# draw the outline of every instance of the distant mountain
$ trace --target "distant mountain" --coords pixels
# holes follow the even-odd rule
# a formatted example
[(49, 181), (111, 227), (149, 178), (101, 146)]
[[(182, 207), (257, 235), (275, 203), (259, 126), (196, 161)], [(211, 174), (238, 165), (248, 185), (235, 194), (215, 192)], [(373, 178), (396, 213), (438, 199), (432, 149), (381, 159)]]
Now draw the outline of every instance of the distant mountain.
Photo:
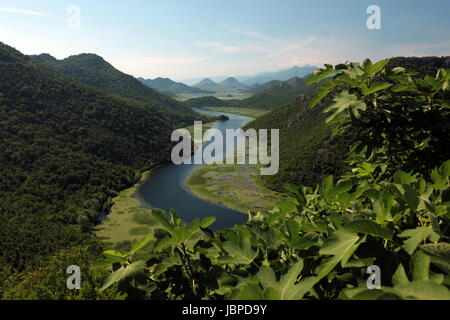
[(194, 85), (192, 86), (203, 90), (209, 90), (213, 91), (217, 89), (218, 88), (218, 84), (208, 78), (205, 78), (198, 83)]
[(291, 68), (274, 72), (266, 72), (258, 74), (256, 76), (244, 78), (240, 80), (248, 85), (253, 85), (257, 83), (264, 83), (269, 82), (273, 80), (285, 81), (295, 77), (301, 78), (315, 71), (319, 67), (308, 65), (302, 66), (304, 67), (295, 66)]
[(47, 54), (36, 55), (30, 57), (33, 61), (47, 66), (58, 72), (63, 74), (69, 77), (94, 87), (106, 93), (128, 99), (131, 99), (144, 105), (148, 108), (166, 114), (171, 114), (166, 119), (182, 124), (190, 122), (199, 117), (199, 115), (183, 104), (145, 85), (135, 78), (116, 69), (101, 57), (96, 54), (85, 54), (75, 55), (62, 60), (58, 60)]
[(192, 93), (205, 94), (210, 93), (210, 91), (204, 90), (198, 88), (192, 87), (180, 82), (176, 82), (170, 79), (158, 77), (158, 78), (152, 80), (152, 79), (137, 78), (140, 82), (154, 89), (163, 93), (175, 94)]
[(257, 83), (252, 85), (252, 86), (244, 91), (245, 93), (249, 93), (254, 94), (258, 93), (282, 83), (282, 81), (277, 80), (273, 80), (262, 84)]
[(235, 78), (231, 77), (221, 81), (218, 85), (218, 89), (223, 90), (235, 90), (244, 89), (248, 87), (249, 86), (239, 81)]
[[(306, 78), (301, 78), (295, 77), (286, 81), (273, 81), (252, 89), (259, 92), (248, 98), (240, 100), (235, 99), (227, 100), (222, 100), (212, 96), (191, 99), (185, 102), (188, 105), (192, 107), (237, 107), (258, 109), (267, 110), (272, 110), (292, 102), (298, 98), (311, 93), (317, 88), (317, 85), (306, 85)], [(265, 89), (264, 86), (268, 86)]]

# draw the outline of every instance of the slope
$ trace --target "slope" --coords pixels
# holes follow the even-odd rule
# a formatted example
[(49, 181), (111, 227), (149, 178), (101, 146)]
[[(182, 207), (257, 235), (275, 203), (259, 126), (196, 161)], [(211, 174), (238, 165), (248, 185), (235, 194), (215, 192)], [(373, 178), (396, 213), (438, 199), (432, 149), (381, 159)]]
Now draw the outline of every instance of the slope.
[(46, 256), (63, 248), (85, 243), (97, 243), (88, 233), (101, 212), (110, 209), (110, 200), (117, 192), (135, 183), (143, 171), (169, 159), (171, 126), (166, 124), (167, 119), (158, 112), (138, 103), (134, 104), (129, 100), (108, 95), (96, 89), (71, 79), (33, 61), (11, 47), (0, 43), (0, 134), (0, 144), (2, 148), (0, 155), (0, 256), (0, 278), (28, 266), (39, 257)]

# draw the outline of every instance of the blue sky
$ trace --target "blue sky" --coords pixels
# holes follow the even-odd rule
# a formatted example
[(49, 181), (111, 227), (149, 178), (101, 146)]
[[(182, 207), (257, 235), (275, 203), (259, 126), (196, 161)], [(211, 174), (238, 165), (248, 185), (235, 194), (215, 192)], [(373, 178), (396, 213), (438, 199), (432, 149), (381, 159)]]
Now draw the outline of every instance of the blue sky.
[[(86, 52), (99, 54), (116, 67), (127, 73), (148, 78), (162, 76), (180, 80), (197, 77), (249, 75), (264, 71), (273, 71), (287, 68), (295, 65), (337, 63), (347, 60), (359, 61), (367, 57), (375, 59), (401, 55), (415, 56), (434, 55), (450, 55), (450, 0), (420, 0), (271, 0), (91, 0), (0, 0), (0, 41), (12, 46), (27, 54), (48, 53), (58, 58)], [(366, 26), (366, 21), (369, 16), (366, 12), (368, 5), (378, 5), (381, 9), (382, 30), (369, 30)], [(66, 10), (71, 4), (80, 7), (80, 29), (70, 28), (66, 24), (69, 16)]]

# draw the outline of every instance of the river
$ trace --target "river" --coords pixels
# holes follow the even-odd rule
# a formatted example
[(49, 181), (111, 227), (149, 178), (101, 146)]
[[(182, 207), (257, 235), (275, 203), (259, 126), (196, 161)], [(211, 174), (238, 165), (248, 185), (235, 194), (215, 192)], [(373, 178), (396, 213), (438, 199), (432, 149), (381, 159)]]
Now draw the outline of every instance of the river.
[[(188, 191), (184, 183), (190, 172), (198, 165), (192, 164), (172, 165), (160, 166), (154, 170), (148, 180), (144, 182), (137, 192), (136, 195), (143, 207), (164, 209), (167, 213), (170, 209), (176, 210), (183, 221), (188, 223), (197, 218), (215, 217), (216, 221), (210, 228), (213, 230), (228, 228), (238, 224), (244, 224), (247, 220), (248, 216), (242, 213), (199, 198)], [(223, 134), (225, 138), (225, 129), (240, 129), (253, 119), (249, 117), (241, 116), (233, 114), (223, 113), (203, 109), (193, 108), (198, 112), (211, 115), (225, 115), (229, 117), (228, 121), (216, 122), (212, 128), (219, 129)], [(200, 148), (197, 152), (201, 152)]]

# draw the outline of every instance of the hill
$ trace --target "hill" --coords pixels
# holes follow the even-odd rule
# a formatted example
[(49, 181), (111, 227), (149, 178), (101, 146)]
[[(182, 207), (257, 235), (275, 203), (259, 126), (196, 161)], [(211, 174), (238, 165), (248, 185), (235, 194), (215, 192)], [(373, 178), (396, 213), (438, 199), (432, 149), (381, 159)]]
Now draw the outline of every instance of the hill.
[(71, 56), (62, 60), (58, 60), (47, 54), (30, 56), (32, 60), (45, 65), (71, 78), (97, 88), (108, 94), (119, 96), (127, 99), (131, 99), (143, 104), (150, 109), (170, 114), (169, 118), (182, 124), (186, 121), (191, 122), (200, 116), (194, 112), (183, 104), (145, 85), (130, 75), (128, 75), (116, 69), (101, 57), (94, 54), (83, 54)]
[(0, 138), (1, 150), (0, 157), (0, 236), (0, 282), (5, 276), (25, 268), (41, 257), (45, 258), (61, 249), (79, 245), (92, 245), (95, 253), (96, 242), (89, 232), (101, 212), (107, 211), (111, 205), (111, 200), (119, 191), (132, 185), (138, 180), (141, 172), (170, 159), (170, 134), (174, 128), (165, 114), (129, 99), (111, 96), (95, 88), (74, 80), (32, 60), (11, 47), (0, 43)]
[(318, 69), (318, 67), (309, 65), (302, 66), (304, 67), (295, 66), (291, 68), (282, 70), (275, 72), (266, 72), (258, 74), (252, 77), (247, 77), (240, 80), (248, 85), (253, 85), (257, 83), (266, 83), (275, 80), (282, 81), (286, 81), (292, 78), (296, 77), (301, 78), (313, 72)]
[(197, 88), (191, 87), (187, 85), (180, 82), (176, 82), (172, 80), (167, 78), (162, 78), (160, 77), (152, 80), (150, 79), (138, 78), (139, 81), (147, 86), (165, 94), (173, 94), (194, 93), (203, 94), (210, 93), (210, 91), (204, 90)]
[(251, 87), (242, 92), (254, 94), (259, 93), (265, 90), (280, 84), (283, 82), (278, 80), (277, 80), (273, 80), (262, 84), (257, 83), (252, 85)]
[(185, 100), (186, 105), (190, 106), (191, 107), (203, 108), (216, 107), (226, 107), (235, 106), (239, 105), (239, 100), (223, 100), (213, 96), (204, 96), (206, 97), (193, 98), (186, 101)]
[(243, 89), (248, 87), (247, 85), (238, 81), (237, 79), (230, 77), (220, 82), (217, 87), (218, 90), (238, 90)]
[(218, 88), (218, 86), (215, 82), (208, 78), (205, 78), (198, 83), (192, 86), (203, 90), (214, 91)]
[(314, 91), (317, 86), (306, 86), (306, 78), (298, 78), (296, 77), (286, 81), (278, 83), (273, 86), (269, 86), (275, 82), (271, 82), (268, 87), (259, 92), (254, 95), (239, 102), (241, 107), (245, 107), (257, 109), (272, 110), (280, 106), (285, 105), (293, 101), (300, 95), (308, 94)]

